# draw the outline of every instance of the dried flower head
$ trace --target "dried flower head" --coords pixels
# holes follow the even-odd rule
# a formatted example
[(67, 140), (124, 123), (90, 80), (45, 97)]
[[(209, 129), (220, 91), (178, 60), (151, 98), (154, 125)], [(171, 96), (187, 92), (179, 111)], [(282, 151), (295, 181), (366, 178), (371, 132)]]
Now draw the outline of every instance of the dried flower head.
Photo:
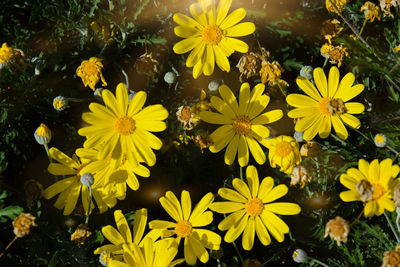
[(339, 216), (334, 217), (336, 218), (330, 220), (326, 225), (325, 229), (325, 233), (324, 237), (326, 238), (329, 235), (331, 239), (336, 241), (338, 246), (340, 246), (342, 242), (346, 243), (347, 242), (347, 238), (350, 228), (349, 224), (346, 220)]
[(29, 234), (33, 226), (37, 226), (36, 222), (35, 224), (36, 217), (29, 213), (21, 213), (12, 223), (14, 229), (13, 231), (16, 236), (16, 237), (21, 238)]
[(314, 142), (315, 141), (311, 141), (307, 143), (302, 145), (300, 151), (301, 156), (308, 157), (314, 157), (318, 156), (321, 151), (321, 148), (318, 143)]
[(396, 250), (385, 251), (382, 261), (382, 263), (381, 267), (396, 267), (400, 266), (400, 246), (396, 246), (395, 249)]
[(261, 70), (259, 71), (261, 78), (261, 82), (265, 84), (267, 82), (271, 83), (281, 79), (282, 72), (284, 72), (284, 70), (277, 61), (273, 61), (272, 63), (268, 61), (263, 61), (262, 64)]
[(371, 21), (369, 22), (373, 22), (376, 19), (381, 20), (380, 8), (373, 3), (369, 1), (366, 1), (362, 6), (360, 10), (362, 12), (364, 12), (365, 19)]
[(336, 19), (328, 19), (323, 22), (321, 30), (320, 29), (320, 33), (331, 45), (331, 42), (332, 38), (336, 37), (343, 29), (344, 28), (340, 26), (340, 21), (339, 21)]
[(394, 17), (390, 9), (392, 8), (390, 7), (396, 7), (400, 6), (400, 4), (399, 0), (380, 0), (380, 6), (381, 10), (384, 15), (384, 17), (388, 16), (393, 18)]
[(205, 149), (209, 147), (209, 146), (213, 144), (211, 138), (207, 132), (202, 132), (195, 136), (193, 140), (196, 145), (200, 148), (202, 153), (203, 153), (203, 149)]
[(32, 204), (39, 200), (42, 196), (43, 191), (43, 187), (38, 181), (31, 179), (24, 183), (24, 188), (27, 199), (27, 205), (28, 207), (32, 206)]
[(87, 226), (88, 225), (82, 224), (80, 224), (72, 234), (71, 237), (71, 241), (73, 241), (77, 243), (78, 244), (83, 245), (87, 238), (91, 236), (92, 233)]
[(34, 134), (34, 136), (37, 142), (41, 145), (47, 145), (51, 140), (52, 135), (50, 130), (45, 124), (41, 123), (39, 127), (36, 130)]
[(176, 113), (177, 118), (182, 124), (184, 129), (187, 130), (192, 130), (193, 128), (193, 127), (198, 123), (193, 120), (195, 115), (192, 111), (192, 108), (189, 106), (180, 106), (177, 112)]
[(0, 49), (0, 62), (1, 64), (5, 64), (11, 60), (13, 58), (14, 54), (14, 50), (13, 48), (8, 46), (7, 43), (3, 43)]
[(300, 186), (300, 188), (304, 188), (305, 184), (311, 181), (311, 177), (308, 172), (306, 168), (304, 166), (298, 165), (300, 166), (295, 166), (292, 171), (291, 177), (291, 181), (290, 185), (293, 186), (297, 185), (298, 183)]
[(154, 78), (155, 73), (159, 72), (158, 71), (159, 62), (155, 59), (153, 58), (152, 53), (145, 52), (145, 53), (140, 56), (135, 63), (135, 68), (138, 73), (146, 75), (152, 78)]
[(393, 192), (393, 200), (396, 206), (399, 207), (400, 207), (400, 183), (399, 183), (394, 187)]
[[(350, 1), (348, 0), (326, 0), (326, 8), (329, 12), (334, 13), (338, 13), (336, 9), (337, 8), (339, 12), (342, 12), (344, 8), (344, 5)], [(333, 3), (336, 7), (336, 8), (331, 4)]]
[(321, 54), (323, 54), (323, 56), (330, 59), (330, 63), (333, 64), (337, 64), (338, 68), (339, 67), (342, 65), (343, 59), (346, 55), (347, 58), (349, 55), (349, 54), (346, 47), (345, 49), (341, 43), (341, 45), (335, 46), (330, 45), (329, 47), (325, 47), (324, 51), (323, 53), (323, 48), (321, 48)]
[(244, 54), (240, 59), (237, 65), (236, 66), (239, 70), (241, 74), (240, 76), (240, 80), (242, 80), (242, 76), (245, 75), (247, 79), (255, 75), (256, 75), (257, 72), (261, 65), (261, 59), (259, 54), (258, 53), (250, 52), (251, 53)]
[(107, 86), (107, 84), (105, 80), (101, 71), (103, 67), (103, 65), (101, 61), (102, 59), (96, 57), (92, 57), (88, 60), (86, 60), (82, 61), (81, 65), (77, 68), (76, 73), (79, 78), (80, 76), (85, 87), (89, 86), (93, 91), (95, 90), (95, 86), (101, 79), (102, 83), (102, 86)]

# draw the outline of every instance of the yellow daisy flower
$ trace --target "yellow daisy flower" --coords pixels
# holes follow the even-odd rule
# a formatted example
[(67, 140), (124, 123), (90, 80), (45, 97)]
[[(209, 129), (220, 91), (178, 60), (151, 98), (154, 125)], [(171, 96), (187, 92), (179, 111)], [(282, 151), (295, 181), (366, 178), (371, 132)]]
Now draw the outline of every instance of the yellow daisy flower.
[(280, 171), (284, 172), (287, 174), (291, 174), (294, 166), (300, 164), (302, 159), (300, 154), (298, 142), (294, 138), (289, 136), (282, 135), (275, 138), (269, 139), (266, 140), (265, 145), (269, 150), (268, 156), (270, 163), (271, 167), (276, 168), (277, 165), (280, 166)]
[(112, 166), (111, 161), (111, 157), (103, 160), (98, 159), (98, 151), (95, 149), (81, 148), (77, 149), (76, 153), (80, 158), (91, 159), (91, 162), (85, 166), (85, 171), (91, 173), (103, 186), (103, 193), (106, 195), (114, 194), (116, 198), (121, 200), (125, 198), (127, 185), (133, 190), (135, 191), (139, 189), (139, 182), (136, 175), (144, 177), (150, 177), (150, 172), (147, 168), (140, 164), (134, 166), (131, 162), (126, 160), (126, 156), (124, 155), (119, 167), (115, 169)]
[(166, 240), (162, 240), (155, 243), (149, 238), (145, 238), (143, 247), (140, 247), (135, 244), (123, 244), (124, 252), (123, 257), (125, 262), (122, 262), (112, 259), (109, 261), (107, 266), (112, 267), (130, 267), (134, 266), (147, 267), (172, 267), (183, 262), (185, 259), (181, 259), (173, 260), (178, 252), (178, 244), (174, 242), (172, 244)]
[(340, 197), (344, 202), (357, 201), (361, 201), (365, 203), (364, 213), (366, 217), (378, 216), (382, 215), (385, 209), (391, 212), (395, 210), (395, 205), (392, 199), (393, 197), (393, 188), (399, 183), (398, 179), (395, 179), (399, 173), (400, 169), (399, 165), (392, 165), (392, 160), (388, 158), (380, 162), (376, 159), (369, 163), (363, 159), (359, 159), (358, 169), (354, 168), (348, 169), (346, 173), (340, 176), (340, 181), (344, 186), (351, 190), (345, 191), (340, 193)]
[(295, 127), (295, 131), (304, 132), (303, 138), (308, 141), (313, 139), (318, 133), (321, 138), (326, 138), (330, 135), (332, 125), (339, 137), (345, 140), (349, 135), (343, 123), (357, 129), (362, 125), (359, 120), (351, 114), (359, 114), (363, 112), (365, 108), (363, 104), (356, 102), (347, 102), (361, 93), (364, 89), (364, 84), (359, 84), (352, 86), (355, 80), (355, 76), (351, 73), (347, 73), (339, 83), (339, 71), (337, 67), (333, 66), (329, 72), (329, 79), (327, 80), (322, 68), (315, 68), (313, 74), (316, 87), (308, 80), (300, 76), (296, 80), (297, 85), (308, 95), (292, 94), (288, 95), (286, 100), (289, 105), (296, 107), (296, 109), (289, 111), (288, 116), (291, 118), (300, 118)]
[[(57, 209), (64, 209), (63, 215), (67, 215), (71, 214), (75, 207), (81, 192), (82, 192), (81, 198), (84, 209), (86, 213), (88, 212), (90, 199), (89, 194), (89, 189), (87, 186), (83, 186), (80, 179), (82, 174), (86, 173), (84, 167), (88, 164), (88, 160), (81, 160), (75, 155), (71, 158), (66, 155), (54, 147), (49, 150), (50, 157), (57, 162), (50, 163), (48, 167), (49, 172), (54, 175), (71, 176), (55, 183), (44, 190), (43, 194), (44, 198), (49, 199), (60, 193), (54, 205)], [(105, 211), (104, 209), (100, 209), (100, 207), (113, 207), (116, 203), (115, 198), (111, 196), (107, 197), (103, 197), (102, 189), (96, 180), (91, 187), (92, 194), (101, 212)], [(92, 203), (91, 209), (92, 211), (94, 205)]]
[(253, 247), (255, 235), (256, 233), (261, 243), (266, 246), (271, 242), (270, 234), (279, 242), (283, 242), (284, 238), (284, 234), (289, 232), (289, 228), (283, 220), (279, 218), (276, 214), (285, 215), (294, 215), (299, 214), (301, 210), (300, 206), (294, 203), (281, 202), (269, 203), (285, 195), (288, 191), (287, 185), (282, 184), (274, 187), (274, 180), (270, 177), (265, 177), (260, 184), (256, 167), (249, 165), (246, 170), (247, 184), (240, 179), (236, 178), (233, 180), (232, 185), (237, 191), (227, 188), (221, 188), (217, 191), (220, 196), (229, 201), (223, 202), (215, 202), (210, 205), (210, 209), (219, 213), (232, 213), (219, 223), (218, 228), (222, 231), (228, 230), (224, 237), (224, 241), (230, 243), (234, 241), (243, 233), (242, 238), (242, 248), (250, 251)]
[(102, 95), (106, 107), (97, 103), (92, 103), (88, 106), (91, 112), (82, 113), (82, 119), (90, 125), (79, 129), (78, 134), (87, 137), (83, 147), (91, 148), (95, 147), (99, 150), (98, 159), (106, 159), (111, 156), (111, 163), (114, 169), (119, 167), (125, 158), (135, 166), (140, 162), (144, 162), (151, 166), (155, 165), (156, 157), (152, 149), (160, 149), (162, 145), (162, 141), (150, 132), (159, 132), (166, 129), (166, 125), (164, 121), (168, 116), (168, 111), (160, 104), (148, 106), (142, 109), (145, 102), (147, 94), (143, 91), (137, 92), (131, 101), (128, 101), (128, 93), (124, 84), (120, 83), (117, 87), (116, 92), (116, 98), (109, 90), (103, 90)]
[[(95, 250), (93, 254), (98, 254), (111, 253), (111, 258), (117, 260), (123, 260), (123, 244), (134, 244), (142, 247), (144, 238), (142, 239), (144, 234), (147, 221), (148, 211), (144, 208), (136, 211), (134, 216), (133, 235), (132, 234), (126, 219), (120, 210), (114, 211), (114, 215), (115, 221), (117, 225), (117, 229), (110, 225), (103, 227), (101, 231), (106, 239), (112, 243), (112, 244), (103, 245)], [(150, 238), (154, 242), (159, 236), (161, 234), (160, 231), (152, 230), (145, 237)]]
[(186, 262), (191, 265), (195, 265), (197, 258), (204, 263), (209, 260), (209, 255), (206, 249), (218, 250), (221, 242), (221, 237), (217, 234), (209, 230), (194, 228), (197, 227), (202, 227), (210, 224), (213, 220), (213, 213), (210, 211), (206, 211), (214, 198), (211, 192), (205, 195), (194, 208), (192, 212), (192, 205), (190, 195), (188, 191), (183, 190), (181, 194), (181, 204), (172, 191), (167, 191), (165, 197), (161, 197), (159, 200), (165, 211), (177, 222), (173, 222), (161, 220), (154, 220), (149, 223), (149, 227), (152, 229), (162, 229), (162, 237), (172, 240), (171, 236), (176, 235), (175, 241), (178, 245), (183, 238), (184, 240), (184, 257)]
[(100, 80), (100, 78), (102, 82), (102, 86), (107, 86), (107, 84), (105, 80), (101, 71), (102, 67), (103, 69), (103, 64), (101, 63), (101, 59), (94, 57), (92, 57), (88, 60), (86, 60), (82, 61), (81, 65), (77, 68), (76, 72), (76, 76), (81, 77), (83, 83), (85, 87), (89, 86), (93, 91), (95, 90), (95, 86)]
[(225, 154), (225, 163), (231, 165), (235, 160), (237, 153), (239, 163), (242, 167), (247, 165), (249, 160), (249, 150), (258, 164), (263, 164), (266, 159), (265, 155), (258, 142), (262, 143), (266, 141), (264, 138), (268, 137), (270, 133), (269, 129), (263, 125), (278, 121), (283, 115), (282, 110), (274, 110), (262, 113), (268, 104), (270, 99), (269, 96), (263, 94), (265, 88), (265, 84), (257, 84), (251, 92), (249, 83), (243, 83), (240, 89), (239, 98), (239, 104), (235, 96), (229, 87), (225, 85), (219, 86), (219, 92), (222, 98), (215, 96), (211, 97), (211, 106), (220, 113), (205, 111), (200, 113), (201, 120), (212, 124), (223, 124), (209, 136), (214, 143), (209, 148), (211, 152), (216, 153), (220, 151), (227, 146)]
[(0, 64), (4, 64), (11, 60), (12, 59), (14, 55), (14, 51), (13, 48), (8, 46), (7, 43), (3, 43), (0, 49)]
[(214, 70), (215, 62), (223, 71), (230, 72), (230, 64), (227, 58), (235, 51), (246, 53), (248, 50), (248, 45), (244, 42), (234, 38), (251, 34), (255, 31), (255, 25), (250, 22), (239, 23), (246, 15), (245, 9), (240, 8), (227, 15), (233, 0), (220, 0), (217, 8), (214, 0), (199, 0), (199, 2), (191, 5), (189, 9), (193, 19), (183, 14), (178, 13), (173, 16), (174, 21), (180, 26), (175, 27), (174, 31), (176, 35), (185, 39), (175, 44), (173, 48), (174, 52), (178, 54), (183, 54), (191, 51), (186, 61), (186, 66), (190, 68), (193, 67), (193, 77), (196, 79), (203, 73), (208, 76), (212, 74)]
[(375, 19), (380, 20), (381, 20), (380, 8), (373, 3), (369, 1), (366, 1), (362, 6), (360, 10), (362, 12), (364, 12), (365, 19), (370, 21), (371, 23), (374, 22)]

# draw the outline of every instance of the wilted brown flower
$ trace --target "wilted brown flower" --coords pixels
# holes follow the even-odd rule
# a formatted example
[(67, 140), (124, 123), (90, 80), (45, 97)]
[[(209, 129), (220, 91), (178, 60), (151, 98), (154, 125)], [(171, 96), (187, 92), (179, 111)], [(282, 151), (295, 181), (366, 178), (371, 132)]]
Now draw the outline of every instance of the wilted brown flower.
[(382, 261), (382, 263), (381, 267), (399, 267), (400, 265), (400, 246), (396, 246), (395, 249), (396, 250), (385, 251)]
[(326, 0), (326, 9), (330, 12), (334, 13), (338, 13), (332, 4), (332, 3), (336, 6), (340, 13), (341, 12), (342, 12), (344, 8), (344, 5), (350, 1), (348, 0)]
[(277, 61), (273, 61), (272, 63), (268, 61), (263, 61), (262, 64), (261, 70), (259, 71), (261, 78), (261, 82), (265, 84), (267, 82), (271, 83), (281, 79), (282, 72), (284, 72), (284, 70), (281, 66)]
[(346, 243), (347, 242), (347, 238), (350, 228), (349, 223), (341, 217), (340, 216), (336, 216), (335, 218), (330, 220), (326, 225), (325, 229), (325, 233), (324, 237), (326, 238), (329, 235), (331, 239), (336, 241), (338, 246), (340, 246), (342, 242)]
[(27, 199), (27, 205), (28, 207), (32, 206), (33, 203), (37, 201), (42, 197), (43, 187), (40, 183), (33, 179), (30, 179), (24, 183), (24, 188)]
[(192, 130), (193, 128), (197, 123), (194, 119), (195, 114), (192, 112), (192, 108), (189, 106), (181, 106), (177, 109), (179, 110), (176, 112), (177, 119), (182, 123), (184, 129), (187, 130)]
[(379, 7), (377, 6), (373, 3), (369, 1), (366, 1), (362, 6), (360, 10), (360, 11), (365, 13), (364, 14), (366, 20), (370, 20), (370, 22), (372, 22), (376, 19), (380, 20), (381, 18)]
[(155, 59), (153, 58), (152, 53), (145, 52), (144, 54), (140, 56), (138, 60), (134, 63), (135, 68), (138, 73), (146, 75), (152, 78), (154, 78), (155, 73), (159, 71), (158, 70), (159, 62)]
[(335, 46), (328, 44), (324, 44), (321, 48), (321, 53), (325, 58), (329, 58), (331, 64), (337, 64), (339, 68), (342, 64), (343, 59), (346, 55), (347, 58), (349, 55), (349, 54), (346, 47), (345, 49), (342, 44), (337, 46)]
[(301, 165), (298, 166), (295, 166), (292, 171), (291, 177), (291, 181), (290, 185), (293, 186), (297, 185), (298, 183), (300, 186), (300, 188), (304, 188), (305, 184), (311, 181), (311, 177), (305, 167)]
[(262, 61), (266, 61), (269, 57), (270, 53), (265, 48), (261, 47), (261, 49), (260, 47), (261, 53), (255, 53), (253, 52), (247, 53), (241, 57), (237, 65), (236, 66), (239, 70), (241, 74), (240, 76), (240, 80), (242, 80), (242, 76), (245, 75), (247, 79), (255, 75), (261, 67), (261, 63)]
[(200, 148), (202, 153), (203, 153), (203, 149), (205, 149), (209, 147), (213, 143), (208, 133), (206, 132), (202, 132), (195, 136), (193, 140), (196, 145)]
[(396, 206), (399, 207), (400, 207), (400, 183), (396, 185), (393, 190), (393, 200)]
[(304, 144), (302, 145), (300, 151), (301, 156), (308, 157), (314, 157), (318, 156), (321, 151), (321, 149), (318, 143), (314, 142), (315, 141), (311, 141)]
[(399, 0), (380, 0), (380, 6), (381, 10), (384, 15), (384, 17), (388, 16), (393, 18), (394, 17), (390, 9), (392, 8), (390, 7), (396, 7), (400, 5)]
[(331, 39), (337, 36), (343, 29), (344, 28), (340, 26), (340, 21), (339, 21), (336, 19), (328, 19), (323, 22), (322, 27), (320, 31), (320, 34), (330, 43), (331, 43)]
[(14, 228), (13, 233), (19, 238), (21, 238), (30, 233), (32, 226), (37, 226), (36, 222), (35, 224), (36, 217), (29, 213), (21, 213), (17, 218), (16, 217), (12, 223), (12, 224)]
[(91, 236), (92, 233), (87, 226), (88, 225), (82, 224), (81, 224), (76, 228), (75, 232), (71, 235), (71, 241), (73, 241), (77, 243), (78, 244), (83, 245), (87, 238)]

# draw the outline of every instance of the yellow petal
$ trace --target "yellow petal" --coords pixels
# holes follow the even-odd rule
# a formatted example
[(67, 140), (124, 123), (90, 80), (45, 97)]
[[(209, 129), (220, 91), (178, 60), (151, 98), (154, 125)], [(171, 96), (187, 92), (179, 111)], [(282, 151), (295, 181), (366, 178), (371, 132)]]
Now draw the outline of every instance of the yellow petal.
[(194, 265), (196, 263), (197, 259), (196, 254), (195, 256), (194, 248), (193, 250), (192, 245), (188, 238), (185, 238), (184, 245), (184, 256), (186, 263), (190, 265)]
[(360, 199), (358, 192), (350, 190), (346, 191), (344, 191), (340, 193), (340, 197), (344, 202), (359, 201)]
[(233, 225), (237, 224), (241, 219), (242, 221), (243, 216), (249, 216), (244, 214), (246, 213), (244, 209), (243, 209), (232, 213), (225, 218), (219, 223), (218, 228), (219, 230), (224, 231), (230, 229)]
[(117, 86), (116, 91), (116, 98), (121, 114), (125, 115), (127, 114), (128, 100), (128, 92), (126, 87), (123, 83), (119, 83)]
[(224, 84), (219, 87), (219, 92), (222, 98), (231, 108), (235, 114), (238, 114), (238, 104), (235, 96), (229, 87)]
[(270, 211), (270, 212), (282, 215), (295, 215), (300, 213), (301, 209), (299, 205), (294, 203), (278, 202), (274, 203), (272, 203), (264, 205), (264, 209)]
[(332, 66), (330, 69), (329, 73), (328, 84), (328, 96), (331, 97), (335, 96), (336, 92), (338, 88), (340, 76), (338, 68), (336, 66)]
[(191, 212), (191, 200), (189, 192), (185, 190), (183, 190), (181, 194), (181, 200), (182, 208), (183, 218), (184, 220), (188, 220)]
[(168, 221), (162, 220), (153, 220), (149, 222), (149, 228), (152, 229), (159, 229), (174, 228), (176, 225), (176, 223)]
[(62, 164), (56, 163), (50, 163), (48, 167), (49, 174), (50, 173), (54, 175), (74, 175), (74, 177), (76, 173), (76, 169), (73, 169)]
[(232, 182), (233, 187), (247, 199), (250, 199), (251, 197), (251, 195), (250, 190), (248, 186), (245, 182), (238, 178), (234, 178)]
[(346, 140), (348, 136), (348, 133), (345, 127), (342, 122), (338, 117), (339, 116), (331, 116), (332, 122), (334, 128), (336, 133), (341, 139)]
[(246, 136), (247, 143), (251, 153), (257, 163), (260, 164), (260, 165), (265, 163), (266, 159), (265, 153), (264, 152), (258, 143), (254, 138), (250, 136)]
[(240, 40), (234, 38), (226, 37), (226, 41), (228, 46), (230, 46), (230, 48), (241, 53), (247, 53), (249, 48), (247, 44), (244, 42)]
[(340, 91), (339, 89), (335, 97), (338, 98), (340, 98), (344, 101), (342, 102), (346, 102), (350, 100), (360, 94), (364, 89), (365, 88), (363, 84), (357, 84), (346, 90), (345, 90)]
[(224, 101), (220, 98), (216, 96), (212, 96), (214, 97), (211, 97), (210, 102), (212, 106), (213, 107), (218, 111), (228, 118), (235, 119), (236, 117), (235, 113), (233, 111), (229, 105)]
[(252, 124), (268, 124), (277, 121), (283, 117), (283, 113), (282, 110), (277, 109), (275, 110), (274, 110), (263, 113), (257, 117), (252, 120)]
[(248, 164), (249, 158), (249, 152), (245, 136), (244, 135), (240, 135), (239, 137), (238, 152), (238, 157), (239, 165), (242, 167), (246, 166)]
[(225, 236), (224, 239), (225, 242), (230, 243), (236, 240), (241, 234), (243, 232), (246, 225), (248, 221), (248, 215), (244, 215), (240, 220), (230, 227)]
[(194, 48), (189, 55), (186, 61), (186, 66), (190, 68), (194, 66), (198, 63), (200, 63), (201, 66), (201, 60), (203, 56), (206, 46), (206, 45), (203, 41), (202, 43)]
[(201, 35), (201, 32), (197, 29), (193, 27), (181, 26), (176, 26), (175, 28), (174, 26), (174, 31), (175, 35), (176, 35), (180, 37), (185, 38), (197, 37)]
[(217, 9), (217, 16), (216, 25), (220, 25), (224, 20), (226, 17), (229, 11), (230, 7), (232, 3), (232, 0), (220, 0)]
[(351, 90), (351, 88), (355, 80), (355, 77), (353, 73), (347, 73), (342, 79), (339, 84), (338, 88), (335, 95), (334, 94), (334, 98), (341, 98), (341, 94), (344, 92)]
[(239, 136), (237, 133), (230, 142), (225, 152), (224, 159), (225, 163), (228, 165), (232, 165), (235, 160), (238, 148), (239, 140)]
[(220, 114), (208, 111), (203, 111), (200, 113), (200, 117), (203, 121), (214, 124), (232, 124), (233, 120), (230, 118)]
[(359, 129), (361, 125), (361, 123), (355, 116), (348, 114), (341, 114), (340, 117), (344, 123), (345, 123), (351, 127), (356, 128), (354, 129)]
[(264, 203), (268, 203), (280, 198), (285, 195), (287, 194), (288, 190), (287, 186), (283, 184), (280, 184), (272, 189), (271, 191), (262, 198), (263, 202)]
[(235, 133), (233, 130), (232, 125), (223, 125), (213, 132), (210, 136), (211, 139), (213, 143), (209, 148), (211, 152), (216, 153), (220, 151), (227, 146), (230, 141), (231, 143), (232, 138), (234, 137)]
[(301, 76), (298, 76), (296, 80), (297, 85), (309, 96), (315, 100), (318, 101), (320, 101), (321, 97), (318, 91), (312, 83), (307, 79)]
[(72, 177), (70, 178), (66, 178), (59, 181), (50, 186), (43, 191), (43, 197), (47, 199), (49, 199), (53, 197), (63, 191), (71, 185), (76, 179), (76, 177)]
[(252, 199), (253, 198), (255, 198), (258, 196), (259, 180), (257, 169), (253, 166), (251, 165), (247, 167), (246, 172), (246, 176), (250, 190)]
[(191, 18), (183, 14), (177, 13), (173, 15), (173, 20), (180, 25), (188, 27), (193, 27), (198, 29), (202, 29), (202, 27), (198, 22)]
[(102, 91), (102, 98), (107, 108), (113, 111), (116, 116), (119, 116), (124, 115), (124, 110), (122, 110), (122, 107), (120, 107), (115, 97), (110, 91), (105, 89), (105, 90)]
[(237, 192), (231, 189), (227, 188), (221, 188), (218, 190), (218, 194), (223, 198), (227, 200), (243, 203), (246, 203), (247, 201), (247, 199)]
[(176, 54), (183, 54), (193, 49), (201, 43), (201, 37), (194, 37), (190, 38), (184, 39), (180, 41), (173, 46), (173, 49)]
[(136, 211), (134, 216), (133, 235), (133, 242), (137, 245), (138, 245), (142, 238), (144, 233), (147, 221), (147, 209), (143, 208), (141, 209)]
[(265, 226), (261, 220), (259, 216), (255, 216), (255, 228), (257, 236), (261, 243), (265, 246), (269, 245), (271, 243), (271, 239), (269, 234)]
[(67, 197), (65, 202), (65, 206), (64, 210), (63, 215), (68, 215), (72, 213), (75, 208), (76, 204), (80, 194), (81, 188), (81, 184), (80, 182), (76, 182), (72, 184), (71, 187), (70, 191)]
[(136, 92), (136, 93), (131, 101), (130, 101), (127, 113), (128, 116), (134, 116), (138, 111), (142, 109), (142, 108), (145, 103), (147, 97), (147, 93), (143, 91), (138, 91), (140, 92)]
[(49, 149), (49, 153), (51, 157), (52, 158), (57, 161), (66, 166), (70, 168), (75, 168), (75, 169), (79, 167), (79, 164), (73, 160), (65, 154), (56, 148), (54, 147), (53, 147)]
[(121, 211), (122, 210), (116, 210), (114, 213), (115, 222), (116, 222), (118, 230), (122, 237), (125, 241), (127, 243), (131, 243), (132, 241), (132, 235), (125, 217), (124, 216)]
[(223, 30), (231, 27), (239, 22), (246, 16), (246, 12), (244, 8), (240, 8), (235, 10), (224, 19), (220, 25), (220, 28), (223, 29)]
[(126, 241), (124, 239), (117, 230), (113, 227), (109, 225), (108, 225), (104, 227), (103, 227), (101, 231), (106, 239), (115, 245), (120, 246)]
[(192, 247), (194, 254), (195, 252), (196, 257), (198, 257), (201, 262), (206, 263), (209, 259), (209, 255), (207, 251), (204, 247), (200, 241), (195, 238), (193, 238), (190, 236), (188, 236), (188, 243), (191, 244), (191, 249)]
[(296, 107), (318, 107), (319, 103), (313, 99), (307, 96), (298, 94), (291, 94), (287, 96), (286, 100), (289, 105)]
[(203, 229), (193, 229), (192, 235), (197, 239), (201, 241), (201, 242), (206, 248), (214, 250), (218, 250), (220, 246), (221, 242), (221, 237), (217, 234), (209, 230)]
[(267, 198), (274, 185), (274, 180), (270, 177), (265, 177), (262, 181), (259, 188), (258, 198), (262, 199)]
[(251, 34), (255, 32), (255, 27), (254, 23), (249, 22), (246, 22), (237, 24), (236, 25), (226, 29), (226, 36), (233, 37), (238, 37), (245, 36)]
[(215, 59), (213, 47), (214, 46), (208, 45), (207, 44), (205, 53), (203, 55), (204, 58), (205, 56), (203, 68), (203, 72), (206, 76), (210, 76), (213, 73), (215, 65)]
[(178, 222), (178, 221), (182, 220), (182, 219), (179, 214), (177, 207), (172, 204), (171, 201), (164, 197), (161, 197), (159, 200), (161, 204), (165, 210), (174, 220)]
[(352, 114), (359, 114), (363, 112), (364, 112), (365, 108), (366, 107), (362, 104), (357, 102), (348, 102), (346, 103), (345, 104), (345, 108), (347, 109), (347, 113)]
[(248, 221), (243, 233), (242, 240), (242, 246), (244, 250), (250, 250), (253, 248), (255, 235), (255, 222), (254, 217), (250, 217)]
[(248, 105), (250, 100), (250, 87), (249, 83), (243, 83), (240, 88), (239, 98), (239, 102), (238, 115), (245, 115), (247, 110)]
[(205, 209), (206, 211), (210, 205), (213, 201), (214, 199), (214, 195), (210, 192), (209, 192), (200, 200), (194, 208), (192, 212), (191, 217), (195, 218), (203, 213), (204, 213)]
[(226, 72), (229, 72), (230, 70), (230, 64), (224, 52), (220, 47), (219, 45), (214, 45), (213, 47), (216, 60), (216, 64), (220, 67), (220, 69)]
[(327, 97), (328, 95), (327, 80), (324, 72), (322, 68), (315, 68), (313, 72), (314, 80), (315, 83), (317, 87), (323, 98)]
[(253, 102), (252, 101), (251, 107), (248, 112), (249, 118), (252, 120), (260, 114), (265, 109), (268, 104), (270, 99), (269, 96), (265, 95), (263, 95), (261, 96)]
[(244, 208), (244, 204), (243, 203), (233, 202), (215, 202), (210, 205), (210, 209), (219, 213), (231, 213), (239, 210)]

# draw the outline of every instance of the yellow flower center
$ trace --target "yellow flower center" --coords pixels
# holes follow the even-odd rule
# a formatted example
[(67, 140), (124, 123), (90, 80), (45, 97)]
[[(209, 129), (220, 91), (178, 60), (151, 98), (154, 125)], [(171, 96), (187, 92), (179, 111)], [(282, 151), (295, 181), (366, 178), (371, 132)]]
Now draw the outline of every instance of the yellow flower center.
[(378, 135), (375, 137), (375, 141), (378, 143), (384, 143), (385, 141), (384, 137), (382, 135)]
[(290, 144), (290, 143), (286, 141), (282, 141), (276, 144), (276, 152), (279, 156), (284, 157), (288, 156), (293, 150), (293, 148)]
[(98, 70), (98, 67), (95, 62), (91, 62), (90, 61), (86, 62), (83, 66), (82, 64), (82, 71), (88, 75), (90, 76), (93, 75), (97, 74)]
[(223, 34), (219, 27), (215, 25), (206, 25), (202, 31), (202, 40), (208, 45), (214, 45), (218, 44), (221, 40), (223, 36)]
[(262, 200), (258, 198), (252, 198), (248, 200), (248, 201), (245, 205), (245, 210), (249, 216), (256, 216), (260, 215), (263, 210), (264, 206)]
[(379, 199), (382, 195), (383, 197), (384, 192), (384, 188), (379, 184), (373, 184), (373, 194), (372, 196), (374, 200)]
[(188, 236), (191, 234), (192, 230), (192, 224), (189, 222), (185, 220), (178, 221), (175, 227), (175, 232), (178, 236), (183, 238)]
[(337, 114), (343, 114), (347, 112), (347, 110), (344, 103), (342, 99), (338, 98), (337, 99), (333, 99), (329, 97), (327, 97), (320, 100), (319, 107), (320, 112), (324, 115), (329, 116)]
[(249, 133), (251, 130), (251, 124), (252, 126), (250, 119), (246, 116), (238, 116), (233, 122), (233, 128), (235, 132), (241, 135), (245, 135)]
[(190, 121), (192, 113), (191, 112), (191, 108), (188, 106), (184, 107), (183, 107), (181, 111), (181, 117), (180, 115), (181, 120), (188, 122)]
[(127, 116), (122, 116), (117, 119), (116, 119), (114, 123), (114, 127), (115, 131), (121, 135), (128, 135), (133, 133), (136, 127), (135, 126), (135, 122), (131, 117)]
[(388, 261), (391, 267), (392, 266), (398, 266), (396, 265), (400, 264), (400, 253), (396, 251), (390, 251), (388, 257)]

